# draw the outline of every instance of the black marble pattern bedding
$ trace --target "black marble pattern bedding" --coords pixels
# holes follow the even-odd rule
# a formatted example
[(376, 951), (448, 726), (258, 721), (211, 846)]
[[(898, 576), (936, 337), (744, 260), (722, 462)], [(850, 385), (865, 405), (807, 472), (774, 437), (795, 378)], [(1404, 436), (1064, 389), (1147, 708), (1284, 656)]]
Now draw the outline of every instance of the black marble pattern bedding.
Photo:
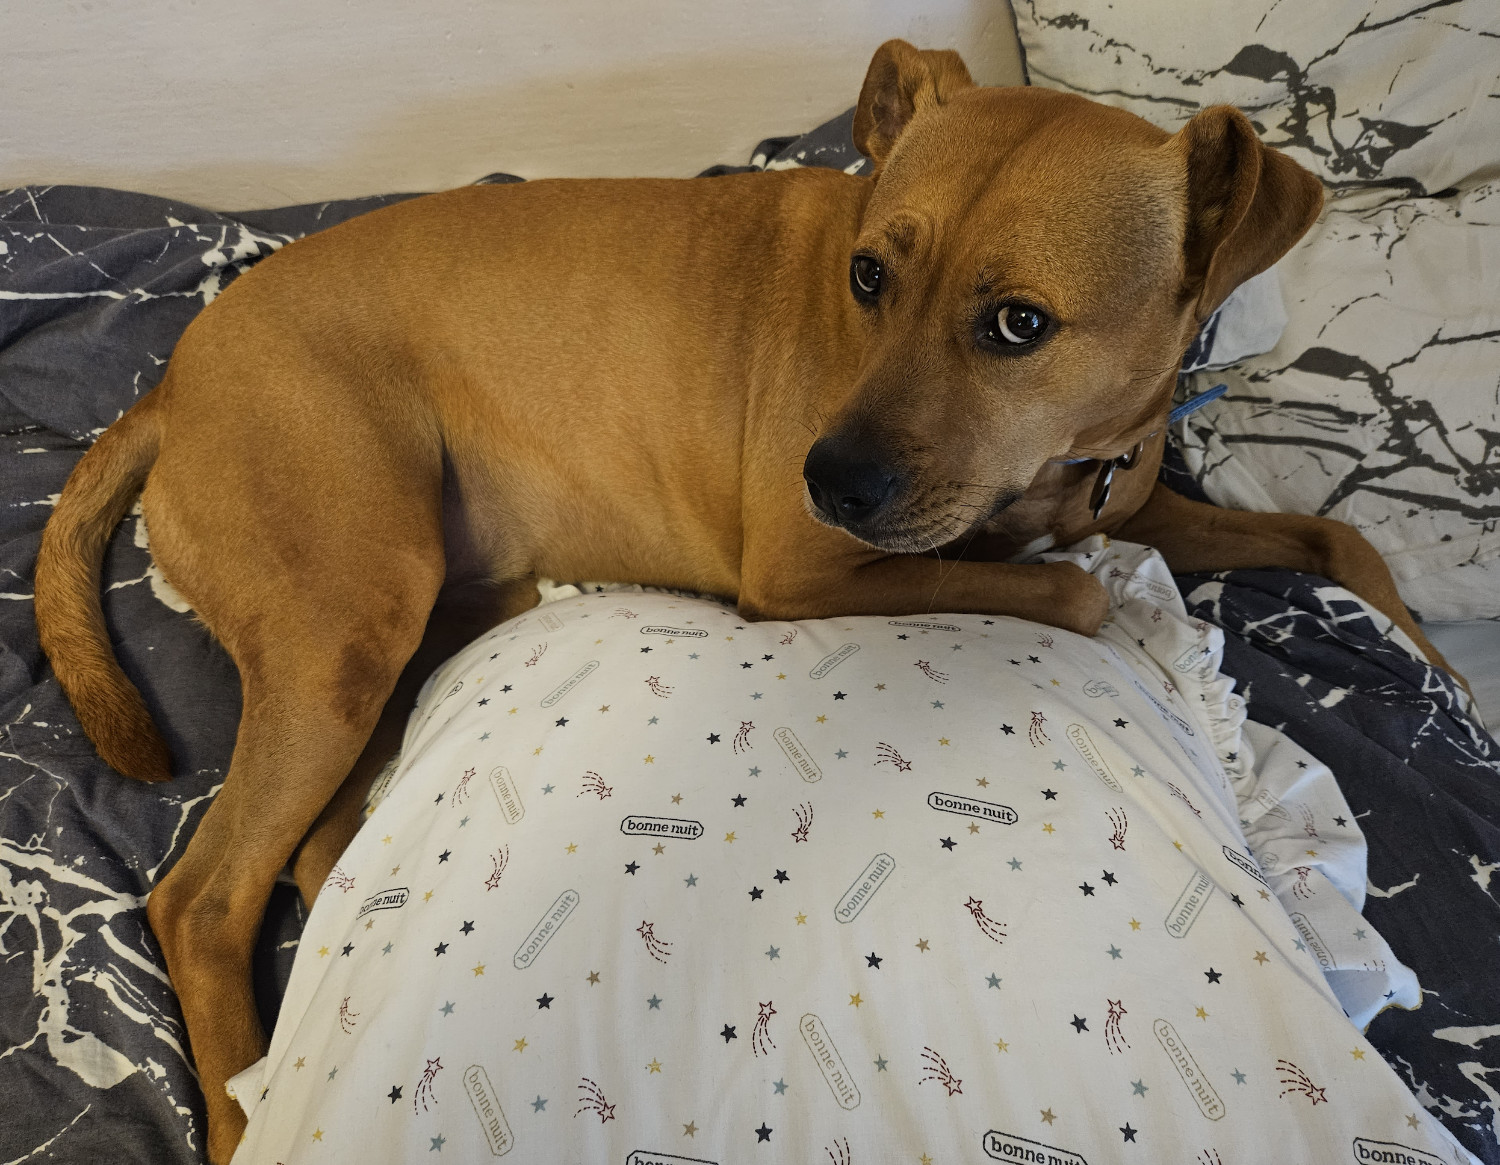
[[(0, 1161), (187, 1163), (202, 1160), (203, 1105), (184, 1053), (185, 1032), (142, 909), (146, 892), (176, 857), (221, 781), (232, 745), (239, 700), (234, 667), (153, 571), (136, 516), (126, 517), (105, 561), (105, 612), (122, 664), (140, 686), (177, 759), (179, 776), (165, 787), (134, 784), (107, 770), (81, 732), (37, 647), (30, 586), (40, 532), (68, 473), (94, 437), (157, 381), (178, 335), (197, 311), (245, 267), (291, 240), (391, 200), (368, 199), (230, 216), (116, 191), (38, 186), (0, 194), (0, 866)], [(1386, 1012), (1372, 1026), (1372, 1039), (1418, 1094), (1483, 1161), (1500, 1162), (1500, 972), (1500, 802), (1500, 748), (1463, 712), (1452, 684), (1384, 639), (1372, 621), (1317, 580), (1280, 571), (1183, 582), (1192, 609), (1229, 630), (1228, 670), (1240, 680), (1252, 717), (1281, 727), (1333, 767), (1370, 840), (1371, 920), (1421, 978), (1428, 1002), (1417, 1012)], [(295, 950), (301, 917), (291, 888), (280, 888), (260, 942), (258, 969), (268, 1023)], [(764, 143), (757, 163), (855, 165), (845, 118), (818, 138)]]

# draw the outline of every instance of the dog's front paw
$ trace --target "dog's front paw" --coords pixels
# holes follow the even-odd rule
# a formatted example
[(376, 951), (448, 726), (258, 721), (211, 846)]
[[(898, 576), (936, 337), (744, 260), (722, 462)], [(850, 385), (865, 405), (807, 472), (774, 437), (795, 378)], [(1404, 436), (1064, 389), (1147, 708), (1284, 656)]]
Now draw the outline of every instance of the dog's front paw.
[(1071, 562), (1054, 562), (1034, 568), (1049, 571), (1054, 577), (1048, 581), (1053, 588), (1054, 601), (1039, 618), (1054, 626), (1091, 637), (1097, 634), (1108, 612), (1109, 598), (1105, 588), (1095, 576)]

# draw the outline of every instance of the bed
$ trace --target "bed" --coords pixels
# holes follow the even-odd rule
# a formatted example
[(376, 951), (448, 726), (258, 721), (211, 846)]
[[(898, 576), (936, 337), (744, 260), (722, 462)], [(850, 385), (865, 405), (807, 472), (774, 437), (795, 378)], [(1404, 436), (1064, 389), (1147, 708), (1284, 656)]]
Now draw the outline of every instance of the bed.
[[(66, 476), (90, 441), (155, 383), (182, 328), (237, 273), (289, 241), (405, 195), (228, 215), (125, 192), (76, 187), (28, 187), (0, 194), (0, 410), (4, 410), (4, 496), (0, 749), (0, 1084), (7, 1101), (0, 1139), (3, 1160), (199, 1162), (203, 1107), (185, 1052), (182, 1024), (144, 915), (144, 894), (176, 857), (224, 774), (239, 710), (235, 671), (154, 568), (137, 515), (121, 524), (105, 561), (105, 612), (123, 665), (140, 686), (180, 765), (170, 786), (137, 786), (108, 771), (82, 735), (36, 645), (29, 583), (41, 529)], [(1422, 1107), (1479, 1160), (1500, 1163), (1500, 880), (1500, 751), (1466, 692), (1410, 653), (1383, 619), (1325, 581), (1282, 570), (1175, 579), (1186, 616), (1223, 630), (1222, 673), (1234, 681), (1250, 722), (1276, 729), (1332, 771), (1369, 847), (1364, 916), (1421, 985), (1421, 1007), (1381, 1009), (1364, 1034)], [(1244, 481), (1291, 481), (1319, 458), (1372, 462), (1359, 444), (1391, 414), (1351, 406), (1332, 418), (1291, 399), (1304, 366), (1273, 351), (1225, 373), (1231, 398), (1179, 426), (1163, 476), (1178, 489), (1224, 504), (1245, 504)], [(1494, 445), (1450, 414), (1440, 418), (1470, 475), (1457, 491), (1475, 515), (1435, 490), (1386, 477), (1362, 494), (1401, 505), (1408, 541), (1463, 551), (1397, 566), (1403, 583), (1428, 578), (1427, 594), (1471, 597), (1426, 608), (1448, 618), (1500, 616), (1482, 606), (1495, 584), (1462, 581), (1488, 572)], [(279, 886), (257, 949), (257, 991), (268, 1030), (279, 1010), (306, 918), (293, 886)], [(748, 166), (819, 165), (858, 168), (844, 117), (800, 139), (768, 139)], [(1039, 76), (1051, 33), (1081, 35), (1080, 22), (1029, 4), (1018, 11), (1035, 81), (1069, 84), (1062, 66)], [(1496, 233), (1481, 209), (1491, 184), (1462, 184), (1445, 209), (1476, 240)], [(1254, 448), (1303, 458), (1262, 473), (1242, 459)], [(1390, 523), (1349, 509), (1332, 511), (1378, 533)], [(1354, 209), (1368, 218), (1404, 213), (1387, 201)], [(1433, 460), (1412, 454), (1403, 468), (1420, 475)], [(1291, 418), (1317, 436), (1275, 429)], [(1492, 668), (1500, 656), (1470, 653)], [(1345, 233), (1319, 243), (1352, 245)], [(1389, 429), (1367, 441), (1378, 452)], [(1284, 272), (1289, 301), (1299, 285)]]

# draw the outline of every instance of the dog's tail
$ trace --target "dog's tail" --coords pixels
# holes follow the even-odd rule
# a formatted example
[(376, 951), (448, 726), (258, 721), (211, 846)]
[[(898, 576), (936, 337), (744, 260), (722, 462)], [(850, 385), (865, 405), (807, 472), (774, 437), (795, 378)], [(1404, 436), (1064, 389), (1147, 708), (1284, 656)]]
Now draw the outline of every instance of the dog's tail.
[(169, 751), (140, 694), (119, 666), (105, 625), (100, 594), (102, 561), (109, 537), (139, 493), (158, 452), (161, 431), (160, 404), (162, 388), (158, 386), (101, 435), (75, 467), (44, 530), (35, 575), (35, 610), (40, 642), (88, 737), (106, 762), (125, 776), (152, 782), (171, 779)]

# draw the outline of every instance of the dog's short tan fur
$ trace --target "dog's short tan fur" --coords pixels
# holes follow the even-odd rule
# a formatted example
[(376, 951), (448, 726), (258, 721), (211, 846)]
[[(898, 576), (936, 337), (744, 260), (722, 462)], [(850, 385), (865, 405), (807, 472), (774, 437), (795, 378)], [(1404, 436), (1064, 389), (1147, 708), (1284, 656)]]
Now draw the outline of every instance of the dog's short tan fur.
[[(309, 902), (357, 824), (359, 803), (426, 671), (467, 638), (535, 601), (532, 577), (623, 579), (735, 595), (747, 618), (951, 610), (1022, 616), (1092, 635), (1106, 612), (1103, 588), (1073, 565), (1008, 565), (1000, 560), (1042, 535), (1064, 543), (1100, 529), (1158, 546), (1176, 570), (1279, 565), (1322, 573), (1360, 592), (1423, 644), (1377, 554), (1351, 529), (1322, 519), (1231, 513), (1185, 501), (1154, 483), (1177, 363), (1198, 326), (1236, 284), (1273, 263), (1317, 217), (1322, 191), (1312, 176), (1258, 142), (1238, 112), (1209, 108), (1173, 137), (1126, 113), (1053, 91), (975, 89), (957, 56), (889, 42), (873, 58), (855, 121), (856, 142), (879, 164), (874, 179), (812, 169), (683, 181), (561, 181), (460, 189), (385, 208), (289, 246), (234, 282), (182, 336), (162, 384), (100, 438), (72, 475), (42, 540), (35, 603), (43, 644), (88, 733), (114, 768), (145, 781), (167, 779), (170, 760), (141, 699), (113, 659), (97, 596), (103, 543), (139, 489), (156, 560), (238, 664), (244, 713), (226, 782), (179, 862), (152, 892), (148, 914), (180, 997), (209, 1108), (209, 1156), (226, 1162), (245, 1124), (223, 1083), (265, 1051), (250, 987), (249, 957), (272, 882), (289, 860)], [(861, 542), (811, 510), (803, 469), (815, 438), (877, 452), (901, 483)], [(1020, 354), (979, 345), (975, 326), (1007, 300), (1043, 308), (1058, 324), (1043, 342)], [(1119, 456), (1141, 441), (1146, 451), (1095, 522), (1086, 502), (1098, 465), (1061, 466), (1062, 458)], [(855, 302), (848, 272), (857, 252), (879, 259), (887, 281), (873, 306)]]

